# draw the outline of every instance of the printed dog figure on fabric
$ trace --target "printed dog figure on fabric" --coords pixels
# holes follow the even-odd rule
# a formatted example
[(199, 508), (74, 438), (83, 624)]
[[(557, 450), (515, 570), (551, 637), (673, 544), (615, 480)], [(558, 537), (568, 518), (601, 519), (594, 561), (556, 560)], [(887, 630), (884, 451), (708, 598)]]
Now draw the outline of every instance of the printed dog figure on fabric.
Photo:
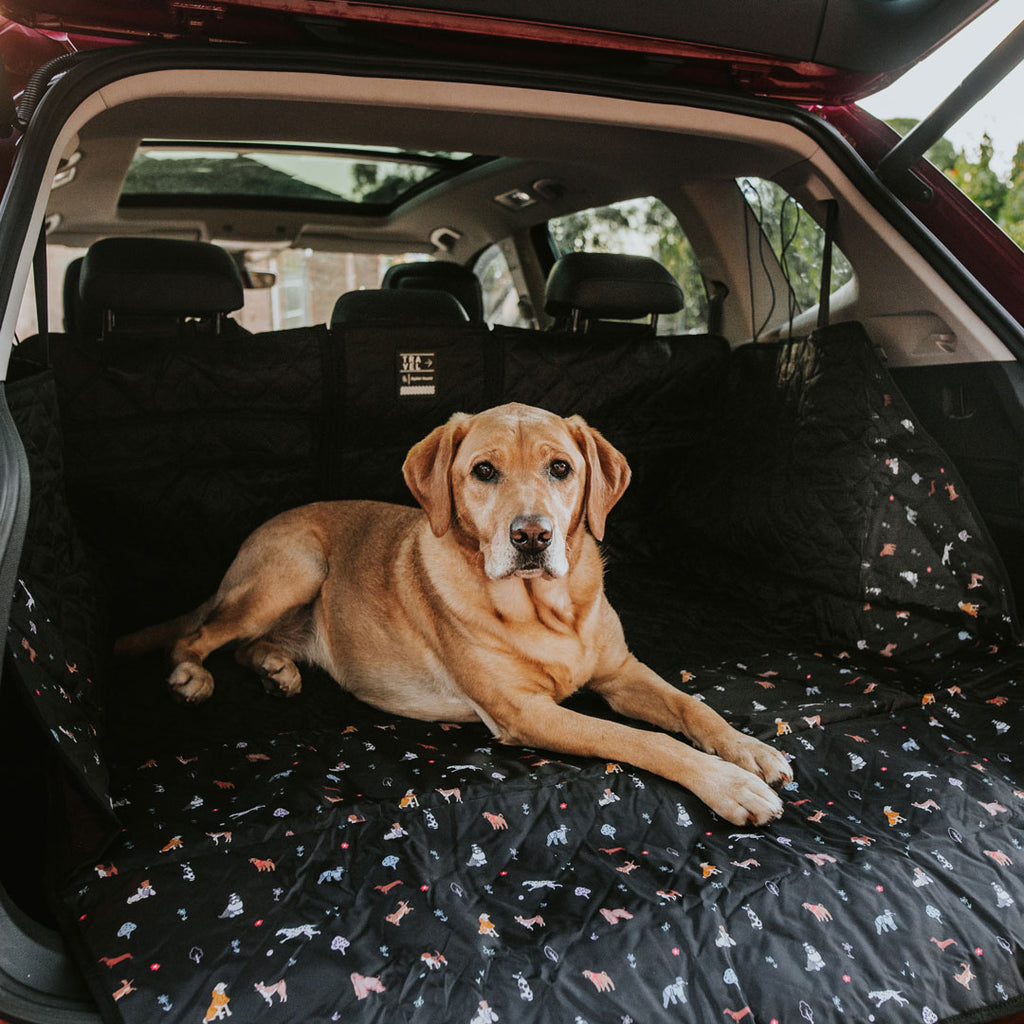
[[(534, 407), (511, 403), (475, 415), (457, 414), (410, 449), (402, 471), (422, 509), (365, 501), (322, 502), (287, 511), (259, 527), (244, 543), (214, 596), (190, 614), (120, 639), (116, 649), (122, 657), (168, 647), (173, 665), (168, 684), (177, 696), (192, 703), (208, 698), (215, 687), (204, 658), (225, 644), (238, 643), (237, 659), (286, 696), (300, 692), (298, 660), (320, 665), (357, 698), (388, 712), (425, 720), (485, 722), (500, 741), (632, 764), (677, 781), (729, 822), (764, 824), (782, 815), (782, 803), (773, 789), (793, 777), (782, 753), (731, 728), (712, 708), (673, 687), (629, 653), (618, 617), (604, 595), (599, 548), (608, 514), (628, 486), (630, 471), (625, 457), (579, 416), (564, 418)], [(559, 705), (583, 685), (599, 693), (618, 712), (684, 735), (693, 747), (664, 734), (586, 716)]]

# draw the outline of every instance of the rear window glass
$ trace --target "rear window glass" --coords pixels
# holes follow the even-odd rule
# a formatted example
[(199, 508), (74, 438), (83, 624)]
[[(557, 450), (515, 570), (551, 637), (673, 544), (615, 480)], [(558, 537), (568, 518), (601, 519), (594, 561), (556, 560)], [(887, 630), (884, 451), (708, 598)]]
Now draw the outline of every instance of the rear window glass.
[(354, 290), (379, 288), (384, 274), (391, 265), (426, 258), (421, 254), (404, 254), (384, 255), (360, 253), (319, 252), (309, 249), (288, 249), (265, 251), (251, 250), (245, 254), (244, 262), (252, 284), (262, 283), (266, 286), (245, 289), (245, 307), (232, 317), (253, 333), (329, 323), (334, 305), (341, 294)]
[(508, 259), (500, 242), (486, 248), (477, 259), (473, 269), (481, 284), (484, 308), (484, 320), (489, 325), (500, 325), (518, 327), (533, 327), (534, 323), (524, 308)]
[(683, 291), (685, 306), (679, 313), (660, 315), (658, 323), (658, 334), (676, 334), (700, 332), (706, 329), (708, 310), (706, 289), (692, 247), (671, 210), (657, 197), (642, 197), (581, 211), (548, 221), (549, 235), (556, 258), (574, 251), (614, 253), (652, 257), (660, 262), (673, 274)]
[[(824, 230), (786, 190), (773, 181), (745, 176), (737, 182), (790, 285), (793, 307), (790, 316), (814, 307), (819, 303), (824, 239)], [(853, 267), (837, 246), (833, 246), (833, 260), (830, 294), (853, 278)]]

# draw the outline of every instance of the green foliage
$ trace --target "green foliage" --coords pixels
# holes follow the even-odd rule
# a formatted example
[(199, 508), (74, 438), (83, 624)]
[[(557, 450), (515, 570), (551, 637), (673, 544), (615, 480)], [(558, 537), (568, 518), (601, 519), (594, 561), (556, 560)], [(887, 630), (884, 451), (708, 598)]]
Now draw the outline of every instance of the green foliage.
[[(941, 171), (946, 172), (953, 167), (957, 156), (957, 151), (953, 145), (948, 139), (942, 138), (925, 152), (925, 158)], [(909, 133), (918, 122), (915, 118), (894, 118), (885, 122), (891, 127), (902, 137)]]
[[(924, 154), (936, 167), (944, 173), (1019, 246), (1024, 250), (1024, 142), (1019, 143), (1008, 175), (1002, 177), (991, 165), (994, 152), (993, 139), (986, 133), (982, 137), (976, 151), (955, 147), (948, 139), (942, 139)], [(898, 118), (886, 122), (900, 134), (906, 134), (918, 122), (914, 119)]]
[(993, 153), (992, 139), (986, 133), (980, 142), (977, 159), (971, 159), (964, 150), (958, 151), (952, 168), (945, 172), (984, 212), (994, 220), (998, 220), (1002, 208), (1006, 200), (1009, 187), (990, 166)]
[(1019, 142), (1015, 153), (1007, 185), (1007, 192), (1000, 210), (996, 219), (1001, 228), (1013, 239), (1018, 246), (1024, 249), (1024, 142)]
[[(743, 195), (760, 225), (763, 237), (771, 247), (790, 285), (791, 308), (786, 311), (791, 315), (816, 306), (820, 297), (821, 273), (824, 238), (824, 230), (785, 190), (770, 180), (748, 177), (738, 181)], [(832, 293), (853, 277), (852, 267), (842, 252), (834, 246), (831, 286)]]
[(347, 199), (358, 202), (391, 204), (415, 183), (433, 173), (432, 168), (415, 165), (402, 165), (386, 163), (356, 162), (352, 164), (352, 180)]

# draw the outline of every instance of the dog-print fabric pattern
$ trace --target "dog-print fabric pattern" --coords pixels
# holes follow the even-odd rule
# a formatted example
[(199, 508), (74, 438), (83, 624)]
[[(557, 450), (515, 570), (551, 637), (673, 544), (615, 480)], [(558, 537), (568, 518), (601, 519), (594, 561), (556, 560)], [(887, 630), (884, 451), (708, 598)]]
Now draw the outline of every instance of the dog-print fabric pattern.
[(7, 651), (12, 677), (20, 682), (42, 725), (57, 748), (66, 767), (80, 782), (99, 808), (109, 812), (111, 804), (107, 761), (103, 755), (100, 740), (100, 696), (90, 661), (70, 652), (59, 629), (48, 615), (47, 600), (32, 578), (18, 578), (13, 598), (7, 633)]
[[(755, 1020), (944, 1020), (983, 1006), (1020, 1006), (1024, 881), (1018, 870), (1024, 792), (1019, 737), (1024, 695), (1019, 657), (999, 680), (973, 687), (970, 679), (915, 701), (893, 695), (879, 707), (880, 680), (839, 660), (792, 655), (697, 672), (686, 685), (793, 757), (797, 781), (785, 791), (784, 818), (766, 829), (743, 829), (720, 821), (686, 791), (632, 767), (494, 746), (483, 727), (414, 723), (354, 708), (347, 725), (150, 760), (116, 774), (126, 835), (65, 888), (64, 900), (91, 957), (90, 983), (110, 1001), (128, 979), (133, 987), (115, 1003), (124, 1020), (201, 1020), (218, 985), (244, 1019), (475, 1020), (534, 1021), (674, 1020), (682, 1007), (697, 1020), (747, 1013)], [(286, 981), (287, 1001), (266, 993)]]
[[(1004, 573), (955, 467), (925, 435), (861, 336), (840, 333), (735, 355), (717, 393), (714, 428), (674, 393), (661, 411), (634, 403), (617, 416), (610, 375), (603, 409), (579, 406), (589, 365), (617, 366), (613, 350), (564, 354), (582, 367), (549, 396), (583, 413), (630, 456), (641, 504), (626, 498), (609, 523), (607, 589), (637, 656), (743, 728), (787, 752), (796, 771), (781, 820), (762, 830), (728, 825), (680, 787), (627, 765), (496, 745), (483, 726), (414, 722), (373, 712), (312, 671), (294, 701), (271, 698), (226, 655), (210, 658), (218, 690), (200, 709), (170, 704), (159, 658), (125, 668), (106, 686), (108, 733), (99, 756), (124, 831), (55, 885), (64, 926), (104, 1016), (111, 1021), (311, 1020), (588, 1022), (701, 1020), (950, 1021), (970, 1012), (992, 1017), (1024, 1008), (1023, 764), (1024, 662)], [(505, 361), (503, 398), (537, 402), (513, 333), (497, 336)], [(40, 690), (39, 713), (53, 721), (61, 693)], [(57, 634), (32, 649), (49, 665), (61, 648)], [(671, 548), (651, 546), (669, 521), (677, 524)], [(37, 600), (33, 622), (59, 618)], [(10, 660), (24, 683), (32, 661)], [(609, 713), (583, 695), (580, 709)]]
[[(783, 609), (794, 627), (831, 649), (854, 644), (861, 657), (914, 674), (927, 674), (935, 659), (977, 636), (1004, 637), (1012, 633), (1014, 612), (1003, 570), (957, 470), (923, 430), (858, 326), (841, 324), (805, 341), (748, 347), (737, 352), (715, 434), (709, 438), (709, 467), (702, 477), (688, 473), (678, 476), (674, 522), (696, 541), (679, 564), (710, 574), (707, 585), (746, 593), (756, 608)], [(710, 544), (725, 563), (700, 557)]]

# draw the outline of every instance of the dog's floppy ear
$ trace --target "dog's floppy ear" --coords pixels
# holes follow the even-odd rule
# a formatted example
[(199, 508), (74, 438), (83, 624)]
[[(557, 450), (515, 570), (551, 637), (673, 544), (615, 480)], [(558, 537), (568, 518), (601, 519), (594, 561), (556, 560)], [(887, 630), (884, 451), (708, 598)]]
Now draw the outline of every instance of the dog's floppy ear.
[(443, 536), (449, 529), (453, 512), (450, 469), (459, 443), (465, 435), (470, 416), (457, 412), (443, 425), (435, 429), (409, 451), (403, 466), (403, 474), (408, 487), (427, 514), (432, 531), (437, 538)]
[(621, 497), (629, 483), (631, 472), (625, 456), (578, 415), (567, 418), (566, 422), (586, 460), (587, 468), (586, 514), (590, 531), (599, 542), (603, 538), (607, 514)]

